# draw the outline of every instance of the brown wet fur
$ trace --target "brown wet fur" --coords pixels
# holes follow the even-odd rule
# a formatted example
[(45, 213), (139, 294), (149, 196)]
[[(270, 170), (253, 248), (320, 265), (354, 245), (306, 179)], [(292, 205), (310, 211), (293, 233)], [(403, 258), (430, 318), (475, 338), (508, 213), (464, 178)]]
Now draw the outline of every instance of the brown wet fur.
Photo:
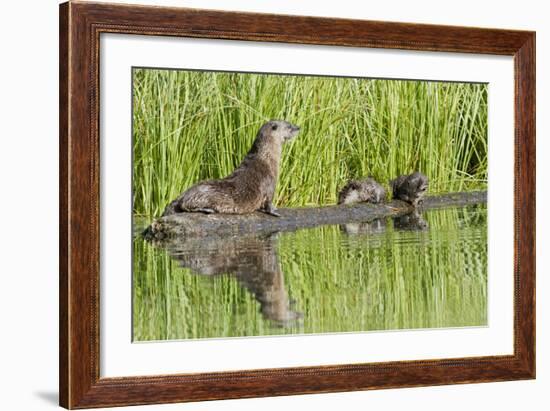
[(245, 214), (260, 210), (277, 215), (272, 203), (278, 178), (280, 161), (283, 144), (297, 135), (299, 128), (285, 121), (273, 120), (266, 123), (260, 128), (252, 147), (238, 168), (231, 175), (219, 180), (210, 180), (199, 183), (191, 187), (166, 207), (163, 216), (181, 212), (209, 212), (229, 214)]
[(427, 177), (423, 174), (419, 172), (415, 172), (409, 175), (403, 175), (398, 177), (390, 182), (390, 186), (392, 187), (392, 193), (393, 199), (398, 199), (409, 203), (416, 207), (422, 202), (427, 191), (429, 182)]
[(352, 204), (362, 202), (368, 202), (376, 204), (385, 201), (386, 197), (386, 192), (383, 186), (371, 177), (361, 180), (352, 180), (345, 186), (341, 190), (338, 195), (338, 204)]

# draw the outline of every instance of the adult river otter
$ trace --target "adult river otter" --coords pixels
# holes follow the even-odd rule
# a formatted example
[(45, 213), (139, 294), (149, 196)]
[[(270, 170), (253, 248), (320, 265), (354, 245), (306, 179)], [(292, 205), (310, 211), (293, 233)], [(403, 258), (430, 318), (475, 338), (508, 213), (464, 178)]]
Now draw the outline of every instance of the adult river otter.
[(283, 143), (292, 140), (298, 133), (300, 128), (285, 121), (273, 120), (264, 124), (260, 129), (250, 150), (238, 168), (231, 175), (219, 180), (210, 180), (198, 183), (190, 188), (169, 204), (163, 212), (163, 216), (181, 212), (198, 212), (209, 213), (242, 214), (251, 213), (258, 210), (274, 216), (280, 216), (272, 203), (279, 172), (280, 161)]

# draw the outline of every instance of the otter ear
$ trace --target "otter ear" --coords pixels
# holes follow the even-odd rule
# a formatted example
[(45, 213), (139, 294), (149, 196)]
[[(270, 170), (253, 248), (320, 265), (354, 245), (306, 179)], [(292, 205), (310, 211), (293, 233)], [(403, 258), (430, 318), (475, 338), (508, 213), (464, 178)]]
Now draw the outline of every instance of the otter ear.
[(277, 130), (278, 126), (279, 125), (274, 124), (273, 126), (272, 124), (272, 130)]

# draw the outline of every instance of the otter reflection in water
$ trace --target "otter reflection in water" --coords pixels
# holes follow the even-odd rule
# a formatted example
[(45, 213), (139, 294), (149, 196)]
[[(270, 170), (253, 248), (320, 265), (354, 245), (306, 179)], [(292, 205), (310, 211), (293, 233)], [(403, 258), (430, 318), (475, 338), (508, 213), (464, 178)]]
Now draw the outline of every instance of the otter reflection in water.
[(393, 221), (394, 229), (406, 231), (422, 231), (428, 229), (428, 224), (426, 220), (422, 216), (422, 214), (416, 209), (410, 213), (396, 217), (393, 217)]
[[(369, 222), (351, 223), (340, 225), (340, 230), (347, 235), (370, 235), (381, 234), (385, 232), (387, 223), (385, 218), (381, 218)], [(394, 229), (402, 231), (423, 231), (428, 229), (428, 224), (418, 209), (406, 214), (395, 217), (392, 217)]]
[(386, 228), (386, 218), (381, 218), (366, 222), (340, 224), (340, 231), (348, 235), (378, 234), (385, 232)]
[(189, 268), (193, 274), (212, 276), (227, 274), (235, 277), (239, 283), (249, 291), (260, 304), (261, 314), (275, 326), (282, 327), (296, 325), (302, 314), (292, 309), (293, 305), (285, 288), (284, 275), (282, 271), (277, 252), (277, 234), (272, 234), (265, 236), (255, 236), (223, 237), (213, 236), (197, 238), (178, 239), (164, 245), (172, 258), (179, 262), (182, 267)]

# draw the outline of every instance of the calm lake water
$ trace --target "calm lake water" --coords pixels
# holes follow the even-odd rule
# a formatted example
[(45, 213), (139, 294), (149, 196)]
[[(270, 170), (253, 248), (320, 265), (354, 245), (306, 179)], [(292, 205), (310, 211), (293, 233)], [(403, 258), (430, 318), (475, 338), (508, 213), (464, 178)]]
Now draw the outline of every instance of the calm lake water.
[(446, 327), (482, 326), (487, 324), (487, 210), (484, 205), (434, 211), (368, 223), (321, 227), (258, 237), (254, 236), (190, 239), (173, 243), (157, 248), (138, 237), (134, 238), (133, 321), (135, 341), (253, 336), (285, 334), (327, 333)]

